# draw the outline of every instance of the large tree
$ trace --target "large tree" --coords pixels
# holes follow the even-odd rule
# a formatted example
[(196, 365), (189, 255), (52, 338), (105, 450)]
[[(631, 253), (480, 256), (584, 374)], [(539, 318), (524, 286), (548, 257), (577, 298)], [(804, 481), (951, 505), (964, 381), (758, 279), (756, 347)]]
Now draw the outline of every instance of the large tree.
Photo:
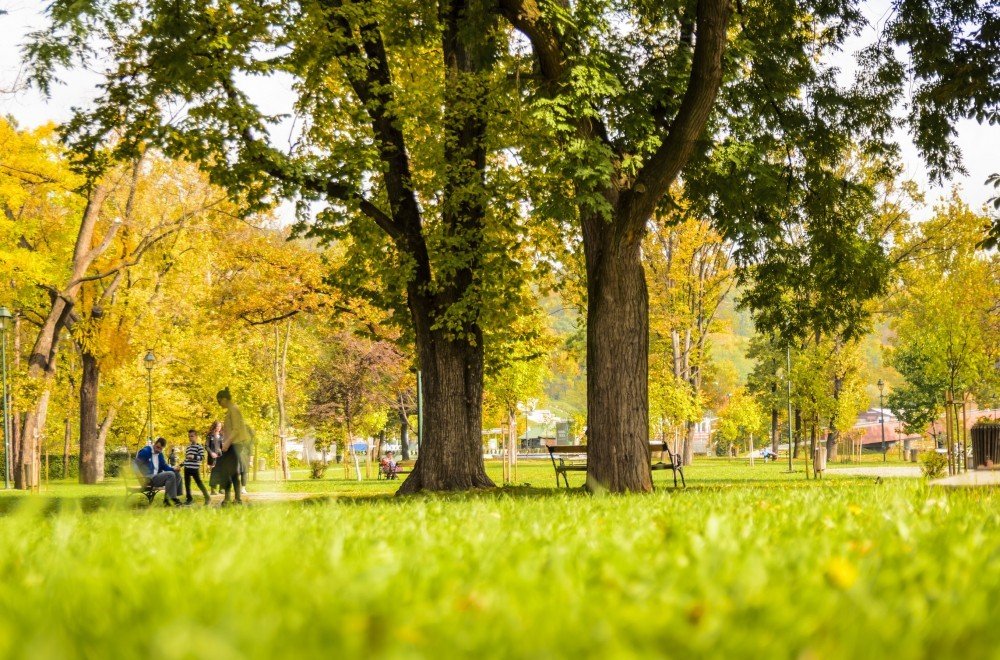
[(500, 13), (530, 42), (537, 73), (537, 112), (560, 147), (551, 152), (572, 185), (574, 210), (583, 239), (587, 288), (587, 388), (588, 480), (614, 492), (651, 490), (648, 437), (648, 298), (640, 251), (647, 223), (693, 153), (709, 118), (723, 77), (723, 60), (731, 3), (727, 0), (699, 0), (689, 3), (622, 3), (521, 0), (499, 0)]
[[(492, 486), (483, 466), (480, 435), (484, 361), (482, 331), (484, 228), (489, 219), (489, 196), (486, 185), (492, 90), (507, 81), (491, 76), (503, 35), (496, 30), (496, 16), (481, 3), (460, 1), (392, 3), (373, 0), (237, 1), (220, 6), (194, 1), (155, 0), (139, 4), (119, 0), (57, 1), (49, 5), (50, 25), (29, 47), (37, 82), (46, 90), (56, 67), (96, 55), (111, 63), (96, 106), (69, 123), (67, 136), (82, 155), (98, 154), (114, 130), (125, 129), (113, 149), (120, 158), (153, 143), (171, 154), (196, 160), (220, 183), (253, 204), (281, 196), (325, 203), (327, 220), (376, 227), (385, 235), (384, 259), (401, 277), (423, 379), (425, 406), (420, 458), (400, 492)], [(244, 91), (248, 77), (290, 77), (302, 126), (290, 151), (280, 151), (269, 136), (274, 123)], [(103, 163), (91, 157), (83, 164), (94, 169)]]
[[(884, 109), (893, 102), (895, 87), (869, 66), (860, 67), (858, 83), (847, 87), (828, 57), (865, 25), (857, 2), (683, 0), (661, 3), (501, 0), (501, 11), (529, 42), (535, 69), (529, 74), (536, 131), (547, 142), (525, 151), (565, 177), (539, 198), (538, 209), (553, 208), (577, 220), (586, 258), (587, 312), (588, 437), (592, 446), (589, 477), (613, 491), (651, 489), (646, 463), (648, 330), (646, 284), (640, 261), (641, 241), (655, 212), (671, 205), (670, 186), (683, 172), (684, 190), (695, 212), (711, 219), (725, 238), (736, 242), (739, 265), (772, 263), (772, 275), (780, 275), (797, 256), (784, 236), (790, 206), (816, 217), (813, 247), (831, 269), (813, 273), (823, 297), (800, 322), (839, 323), (856, 308), (843, 298), (865, 298), (882, 289), (883, 278), (866, 279), (861, 291), (841, 295), (854, 267), (879, 268), (850, 223), (838, 222), (837, 204), (844, 191), (853, 197), (858, 183), (833, 171), (852, 142), (862, 142), (867, 152), (887, 154), (894, 124)], [(759, 310), (776, 300), (746, 299)]]

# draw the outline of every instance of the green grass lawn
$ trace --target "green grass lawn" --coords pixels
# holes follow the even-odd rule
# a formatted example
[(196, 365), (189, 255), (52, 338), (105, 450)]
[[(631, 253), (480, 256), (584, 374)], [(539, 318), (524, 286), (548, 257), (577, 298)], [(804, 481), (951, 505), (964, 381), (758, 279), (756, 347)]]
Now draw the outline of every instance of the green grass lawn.
[(772, 658), (997, 657), (1000, 641), (996, 604), (1000, 601), (1000, 497), (993, 491), (939, 492), (917, 479), (877, 479), (829, 474), (823, 481), (804, 480), (804, 473), (786, 474), (787, 464), (748, 466), (743, 461), (701, 460), (688, 469), (688, 490), (659, 489), (653, 495), (591, 497), (578, 490), (556, 491), (550, 465), (521, 463), (518, 487), (475, 495), (393, 498), (393, 482), (351, 482), (335, 467), (324, 481), (257, 482), (250, 491), (303, 490), (328, 495), (315, 501), (259, 504), (239, 509), (200, 508), (131, 510), (121, 506), (121, 482), (89, 487), (52, 482), (43, 495), (1, 494), (0, 503), (0, 658), (370, 657), (647, 657), (651, 655)]

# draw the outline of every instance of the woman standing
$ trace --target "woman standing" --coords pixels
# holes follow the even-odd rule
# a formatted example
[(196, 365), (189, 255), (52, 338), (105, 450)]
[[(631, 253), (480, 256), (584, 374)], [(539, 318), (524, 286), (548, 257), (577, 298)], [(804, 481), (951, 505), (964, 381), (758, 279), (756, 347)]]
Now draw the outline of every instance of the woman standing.
[[(205, 446), (206, 450), (207, 462), (209, 470), (213, 470), (222, 453), (222, 423), (216, 420), (211, 426), (206, 437)], [(218, 487), (213, 480), (210, 479), (210, 485), (211, 491), (214, 495)]]
[(222, 453), (219, 459), (216, 469), (219, 473), (219, 478), (224, 490), (224, 505), (231, 502), (230, 490), (235, 489), (235, 500), (238, 505), (242, 503), (240, 478), (242, 461), (242, 454), (250, 440), (250, 433), (240, 410), (234, 401), (228, 387), (217, 393), (217, 401), (219, 405), (227, 410), (222, 429)]

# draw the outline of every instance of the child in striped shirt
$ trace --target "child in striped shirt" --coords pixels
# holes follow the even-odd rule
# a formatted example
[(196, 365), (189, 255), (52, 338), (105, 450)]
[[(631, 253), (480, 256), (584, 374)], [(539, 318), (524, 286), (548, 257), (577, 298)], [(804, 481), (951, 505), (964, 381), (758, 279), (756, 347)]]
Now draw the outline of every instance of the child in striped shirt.
[(205, 450), (203, 446), (198, 443), (198, 433), (191, 428), (188, 432), (189, 440), (189, 444), (185, 449), (185, 459), (183, 464), (184, 472), (185, 491), (187, 496), (186, 501), (190, 505), (193, 501), (191, 487), (192, 478), (203, 494), (205, 506), (210, 503), (210, 496), (200, 476), (200, 468), (205, 456)]

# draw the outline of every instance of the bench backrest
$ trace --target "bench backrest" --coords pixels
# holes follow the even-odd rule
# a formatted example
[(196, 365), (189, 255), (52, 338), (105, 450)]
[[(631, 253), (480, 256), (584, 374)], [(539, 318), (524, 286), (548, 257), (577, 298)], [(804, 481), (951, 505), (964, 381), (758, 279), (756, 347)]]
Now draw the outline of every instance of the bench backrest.
[(550, 454), (586, 454), (588, 450), (588, 445), (550, 445), (547, 447)]
[[(561, 454), (588, 454), (588, 445), (549, 445), (548, 448), (550, 455)], [(672, 457), (673, 455), (668, 444), (661, 441), (652, 441), (649, 443), (651, 455), (655, 455), (665, 453)]]

